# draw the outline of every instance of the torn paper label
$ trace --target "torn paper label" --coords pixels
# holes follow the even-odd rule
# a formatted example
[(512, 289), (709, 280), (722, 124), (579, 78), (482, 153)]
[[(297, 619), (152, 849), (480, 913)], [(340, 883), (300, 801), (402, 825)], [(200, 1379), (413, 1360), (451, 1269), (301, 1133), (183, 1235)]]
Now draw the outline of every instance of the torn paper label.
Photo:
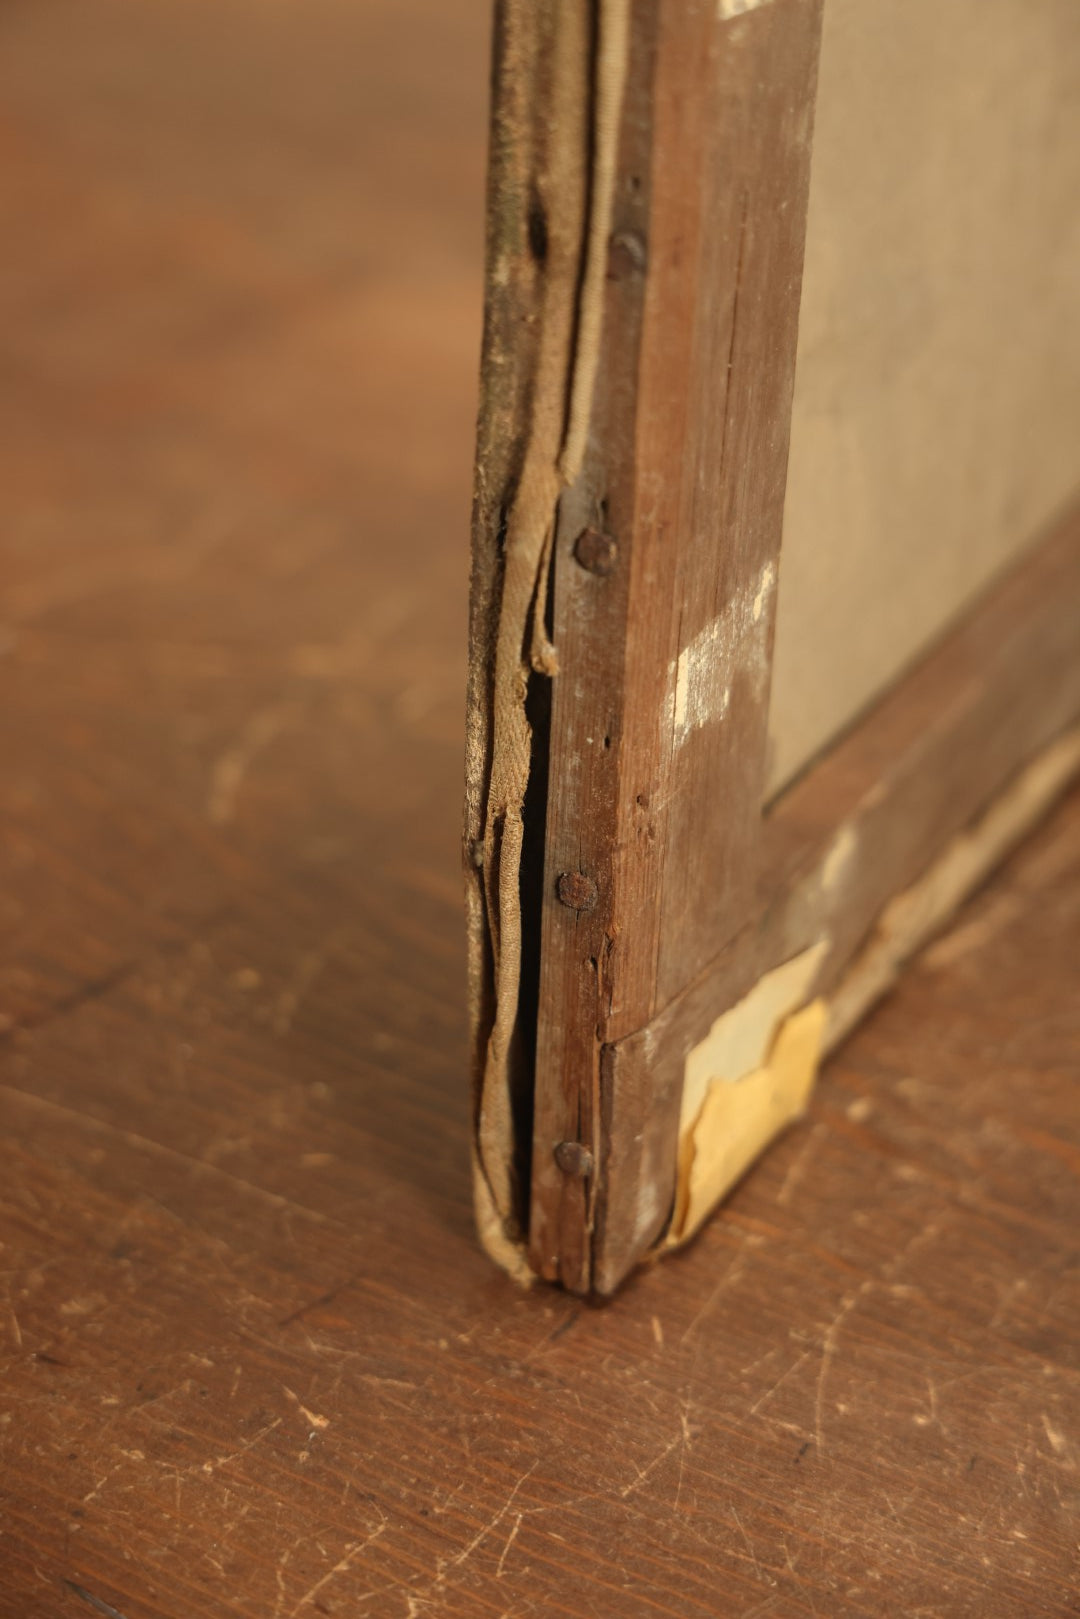
[(734, 1082), (719, 1078), (710, 1085), (696, 1121), (681, 1142), (675, 1217), (667, 1239), (670, 1246), (691, 1237), (779, 1131), (803, 1113), (816, 1076), (827, 1017), (826, 1003), (821, 997), (782, 1021), (765, 1063)]
[(778, 1131), (802, 1111), (816, 1073), (826, 1020), (825, 1001), (806, 1002), (830, 944), (822, 940), (762, 977), (743, 999), (721, 1016), (686, 1059), (679, 1134), (679, 1166), (674, 1218), (667, 1242), (677, 1243), (692, 1234)]
[(763, 1064), (783, 1019), (805, 1003), (828, 948), (828, 941), (823, 940), (764, 975), (745, 997), (716, 1020), (703, 1040), (690, 1052), (686, 1060), (680, 1120), (680, 1138), (697, 1117), (709, 1087), (716, 1079), (733, 1083)]

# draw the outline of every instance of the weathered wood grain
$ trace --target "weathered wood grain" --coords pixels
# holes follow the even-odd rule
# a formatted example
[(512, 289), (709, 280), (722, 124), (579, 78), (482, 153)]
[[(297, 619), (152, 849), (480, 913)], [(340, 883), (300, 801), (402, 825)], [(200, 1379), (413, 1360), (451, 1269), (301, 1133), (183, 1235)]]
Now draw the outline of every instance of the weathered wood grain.
[[(607, 1196), (601, 1170), (588, 1187), (560, 1170), (553, 1150), (566, 1140), (581, 1144), (600, 1166), (599, 1073), (602, 1045), (640, 1029), (701, 970), (743, 923), (754, 898), (753, 872), (765, 778), (769, 656), (781, 530), (820, 17), (819, 5), (790, 0), (726, 19), (709, 0), (665, 0), (635, 7), (630, 85), (624, 108), (603, 357), (589, 464), (579, 486), (563, 498), (556, 558), (553, 625), (560, 663), (552, 685), (529, 1240), (531, 1262), (541, 1274), (587, 1292), (595, 1211)], [(611, 573), (597, 578), (581, 567), (574, 548), (589, 525), (609, 530), (617, 550)], [(582, 913), (559, 902), (558, 877), (579, 870), (596, 886), (596, 902)], [(653, 1236), (666, 1213), (658, 1199)]]
[(881, 1619), (890, 1614), (1060, 1619), (1076, 1605), (1075, 1526), (1080, 1428), (1075, 965), (1080, 945), (1080, 800), (1073, 798), (826, 1068), (811, 1109), (685, 1254), (642, 1274), (604, 1308), (508, 1284), (477, 1246), (472, 1227), (458, 819), (469, 465), (478, 337), (487, 16), (473, 7), (179, 0), (36, 0), (0, 14), (3, 567), (3, 1038), (0, 1106), (0, 1615), (24, 1619), (291, 1619), (563, 1615)]

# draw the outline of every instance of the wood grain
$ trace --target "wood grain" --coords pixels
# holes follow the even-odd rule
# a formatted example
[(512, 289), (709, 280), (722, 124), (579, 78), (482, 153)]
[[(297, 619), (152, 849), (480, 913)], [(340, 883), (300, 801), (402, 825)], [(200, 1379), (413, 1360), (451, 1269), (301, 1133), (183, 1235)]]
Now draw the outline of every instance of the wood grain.
[[(561, 663), (552, 683), (529, 1243), (533, 1268), (580, 1293), (589, 1289), (592, 1231), (606, 1192), (602, 1171), (587, 1190), (558, 1168), (553, 1151), (563, 1140), (579, 1143), (600, 1163), (600, 1064), (603, 1045), (639, 1030), (701, 971), (742, 924), (754, 899), (754, 863), (765, 777), (769, 663), (784, 491), (821, 7), (788, 0), (724, 21), (710, 0), (671, 0), (635, 8), (633, 64), (623, 118), (601, 387), (586, 474), (563, 500), (556, 556), (553, 623)], [(618, 557), (609, 577), (589, 578), (575, 557), (577, 538), (590, 523), (610, 528)], [(598, 901), (584, 914), (559, 903), (558, 878), (580, 870), (596, 885)], [(649, 1240), (667, 1216), (658, 1198)]]
[(1078, 1602), (1074, 1549), (1080, 1431), (1075, 965), (1080, 944), (1080, 799), (1073, 798), (826, 1069), (809, 1118), (760, 1166), (688, 1252), (640, 1276), (605, 1308), (507, 1283), (472, 1234), (458, 836), (468, 484), (478, 339), (486, 42), (480, 9), (397, 0), (386, 5), (33, 0), (0, 15), (4, 557), (2, 1088), (0, 1092), (0, 1613), (7, 1619), (276, 1619), (600, 1615), (623, 1619), (898, 1615), (1063, 1618)]

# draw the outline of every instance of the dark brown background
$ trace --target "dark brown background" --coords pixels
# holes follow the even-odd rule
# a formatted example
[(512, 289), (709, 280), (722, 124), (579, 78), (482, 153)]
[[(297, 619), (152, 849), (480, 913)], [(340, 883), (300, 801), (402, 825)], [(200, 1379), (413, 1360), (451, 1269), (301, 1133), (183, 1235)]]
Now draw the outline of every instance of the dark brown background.
[(1080, 1478), (1077, 1072), (1080, 1067), (1080, 797), (1066, 805), (824, 1072), (809, 1119), (767, 1158), (688, 1253), (640, 1276), (606, 1309), (512, 1287), (477, 1250), (471, 1227), (458, 843), (467, 519), (479, 310), (486, 7), (415, 0), (118, 4), (23, 0), (0, 13), (0, 477), (3, 547), (3, 1087), (0, 1091), (0, 1611), (5, 1619), (120, 1613), (127, 1619), (503, 1616), (1061, 1615), (1076, 1611)]

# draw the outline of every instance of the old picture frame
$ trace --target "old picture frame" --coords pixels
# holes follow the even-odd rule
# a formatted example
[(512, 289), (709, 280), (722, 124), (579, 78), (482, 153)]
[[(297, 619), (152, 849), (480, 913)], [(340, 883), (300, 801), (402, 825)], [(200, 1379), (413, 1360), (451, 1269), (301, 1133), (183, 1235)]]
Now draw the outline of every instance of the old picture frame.
[[(818, 1065), (918, 948), (1080, 771), (1080, 475), (1080, 345), (1067, 320), (1080, 254), (1059, 205), (1080, 170), (1080, 117), (1067, 106), (1067, 76), (1080, 70), (1080, 27), (1063, 0), (1044, 0), (1026, 17), (959, 4), (951, 21), (919, 0), (901, 22), (858, 20), (842, 0), (818, 0), (501, 0), (496, 10), (484, 353), (474, 516), (465, 856), (469, 917), (478, 1220), (487, 1247), (506, 1268), (600, 1295), (612, 1292), (644, 1257), (687, 1240), (776, 1132), (803, 1109)], [(904, 286), (916, 310), (897, 317), (899, 251), (875, 264), (851, 253), (810, 194), (820, 58), (836, 195), (857, 196), (861, 160), (867, 253), (891, 210), (888, 157), (903, 174), (933, 106), (951, 129), (948, 97), (911, 98), (895, 77), (903, 52), (946, 86), (958, 50), (981, 91), (959, 162), (980, 175), (980, 115), (1013, 116), (1024, 138), (1015, 172), (986, 154), (996, 185), (973, 185), (953, 258), (915, 252)], [(841, 599), (787, 586), (788, 545), (803, 547), (791, 579), (829, 575), (825, 553), (850, 517), (864, 561), (912, 541), (907, 575)], [(958, 413), (915, 376), (909, 398), (846, 310), (879, 334), (893, 315), (895, 355), (927, 351), (927, 371), (973, 402), (965, 431), (949, 438)], [(1042, 177), (1026, 217), (1026, 250), (974, 271), (983, 221), (993, 241), (1012, 188), (1028, 194), (1024, 156)], [(843, 445), (823, 522), (793, 541), (810, 482), (786, 484), (793, 429), (798, 467), (828, 464), (829, 432)], [(810, 724), (794, 701), (783, 746), (772, 672), (782, 666), (788, 694), (813, 685), (804, 671), (831, 657), (834, 704)], [(796, 375), (819, 379), (836, 329), (854, 358), (819, 413), (795, 393)], [(816, 355), (800, 353), (800, 300), (806, 256), (821, 311)], [(872, 116), (875, 64), (916, 130), (905, 148), (900, 114)], [(1023, 307), (1010, 375), (996, 334), (1000, 307)], [(1009, 469), (986, 513), (974, 498), (983, 456)], [(920, 415), (903, 453), (875, 399)], [(855, 624), (879, 664), (843, 667)], [(864, 126), (846, 123), (844, 84), (862, 85)], [(895, 608), (908, 578), (939, 581), (930, 597)], [(863, 487), (888, 514), (875, 532), (852, 491)], [(1061, 115), (1051, 135), (1030, 113), (1049, 99)], [(919, 486), (929, 515), (912, 518), (901, 492)], [(904, 201), (917, 215), (936, 204), (924, 185)], [(970, 317), (973, 330), (952, 350), (942, 336)], [(895, 493), (884, 439), (903, 475)]]

